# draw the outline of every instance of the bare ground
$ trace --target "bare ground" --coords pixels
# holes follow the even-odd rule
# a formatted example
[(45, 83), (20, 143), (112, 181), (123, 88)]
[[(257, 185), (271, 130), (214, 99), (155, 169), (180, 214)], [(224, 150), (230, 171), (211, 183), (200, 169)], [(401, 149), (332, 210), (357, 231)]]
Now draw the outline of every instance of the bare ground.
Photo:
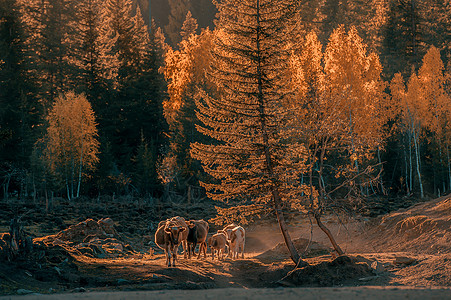
[[(206, 295), (213, 299), (217, 289), (231, 289), (231, 295), (239, 294), (242, 299), (248, 296), (246, 289), (251, 288), (256, 292), (251, 297), (267, 298), (276, 296), (281, 287), (289, 295), (297, 295), (295, 287), (340, 287), (333, 298), (346, 299), (345, 295), (365, 295), (370, 299), (373, 294), (377, 296), (390, 295), (394, 298), (399, 298), (399, 291), (410, 291), (408, 295), (417, 297), (428, 292), (429, 297), (451, 295), (451, 206), (451, 197), (447, 196), (424, 203), (380, 217), (361, 221), (339, 220), (335, 217), (326, 218), (325, 223), (335, 235), (348, 256), (334, 259), (326, 236), (315, 226), (311, 227), (309, 220), (300, 220), (291, 224), (291, 235), (301, 253), (309, 246), (305, 260), (309, 263), (308, 267), (294, 270), (294, 265), (288, 257), (277, 225), (263, 222), (248, 227), (246, 233), (246, 258), (233, 261), (227, 258), (223, 261), (202, 258), (187, 260), (181, 254), (177, 268), (166, 268), (163, 254), (157, 249), (150, 251), (145, 242), (140, 242), (143, 232), (118, 234), (116, 242), (112, 239), (108, 243), (96, 244), (96, 247), (109, 247), (104, 256), (92, 254), (92, 248), (82, 247), (68, 253), (73, 245), (50, 243), (51, 247), (34, 259), (12, 263), (8, 262), (0, 263), (0, 295), (12, 295), (32, 293), (46, 294), (89, 291), (86, 295), (97, 292), (127, 291), (127, 298), (131, 295), (129, 291), (147, 291), (158, 290), (158, 297), (164, 299), (179, 295), (179, 290), (202, 290), (190, 292)], [(125, 221), (119, 219), (116, 223), (117, 227), (125, 228)], [(266, 293), (259, 288), (277, 288)], [(125, 251), (130, 243), (135, 251)], [(113, 295), (107, 299), (117, 299)], [(129, 253), (122, 256), (121, 251)]]

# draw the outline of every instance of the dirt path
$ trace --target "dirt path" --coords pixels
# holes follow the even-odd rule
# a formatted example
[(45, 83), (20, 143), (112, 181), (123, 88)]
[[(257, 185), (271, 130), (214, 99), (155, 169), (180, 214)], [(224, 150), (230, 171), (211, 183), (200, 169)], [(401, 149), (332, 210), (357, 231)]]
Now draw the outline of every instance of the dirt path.
[(451, 299), (451, 289), (447, 288), (433, 289), (423, 289), (412, 287), (395, 288), (391, 287), (350, 287), (345, 288), (295, 288), (273, 289), (250, 289), (234, 288), (203, 290), (179, 290), (112, 292), (100, 292), (69, 294), (12, 296), (0, 297), (1, 300), (18, 300), (22, 299), (31, 300), (55, 300), (64, 299), (69, 300), (86, 299), (84, 300), (94, 299), (123, 300), (121, 299), (133, 300), (156, 299), (166, 300), (173, 299), (194, 299), (198, 300), (225, 299), (231, 299), (235, 300), (244, 299), (250, 299), (271, 300), (275, 299), (294, 300), (302, 299), (306, 300), (329, 299), (341, 300), (356, 299), (376, 300), (381, 299), (388, 299), (400, 300), (405, 299), (414, 300), (416, 299), (421, 300), (425, 299), (432, 300), (446, 300)]

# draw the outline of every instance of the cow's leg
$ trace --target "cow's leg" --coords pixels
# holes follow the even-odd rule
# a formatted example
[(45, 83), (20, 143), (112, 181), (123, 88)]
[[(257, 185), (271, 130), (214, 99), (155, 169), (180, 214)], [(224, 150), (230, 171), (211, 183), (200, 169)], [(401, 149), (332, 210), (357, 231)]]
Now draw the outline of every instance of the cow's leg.
[(245, 245), (245, 241), (244, 239), (241, 245), (241, 252), (242, 250), (241, 255), (242, 259), (244, 259), (244, 251)]
[(188, 258), (187, 257), (187, 253), (186, 255), (187, 249), (189, 252), (188, 244), (186, 240), (183, 240), (182, 243), (182, 247), (184, 251), (184, 259)]
[(165, 250), (166, 262), (166, 264), (169, 268), (171, 265), (171, 261), (170, 263), (171, 255), (170, 250), (168, 246), (169, 245), (166, 245)]
[(173, 246), (172, 250), (173, 248), (173, 252), (172, 255), (173, 257), (173, 267), (176, 267), (177, 251), (178, 247), (178, 244), (177, 246)]
[(204, 255), (204, 258), (206, 258), (206, 249), (207, 247), (206, 242), (202, 242), (199, 247), (199, 252), (198, 259), (200, 258), (202, 251)]
[(199, 245), (199, 249), (197, 259), (200, 259), (201, 254), (203, 250), (203, 243), (202, 241)]

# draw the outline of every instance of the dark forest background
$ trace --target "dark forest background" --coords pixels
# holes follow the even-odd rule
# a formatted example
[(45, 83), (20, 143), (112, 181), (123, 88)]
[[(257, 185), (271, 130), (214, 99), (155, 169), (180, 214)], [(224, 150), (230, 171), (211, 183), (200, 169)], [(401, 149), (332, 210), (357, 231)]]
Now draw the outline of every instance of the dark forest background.
[[(152, 0), (150, 10), (148, 0), (28, 0), (0, 0), (0, 196), (33, 199), (48, 197), (52, 194), (65, 197), (65, 188), (61, 180), (44, 167), (42, 142), (48, 125), (46, 118), (58, 95), (71, 91), (84, 94), (91, 104), (97, 120), (99, 147), (97, 167), (85, 175), (81, 194), (92, 198), (101, 195), (128, 195), (166, 199), (170, 197), (205, 197), (204, 191), (199, 187), (199, 179), (205, 177), (199, 163), (189, 158), (189, 143), (206, 138), (195, 132), (195, 108), (192, 99), (182, 98), (183, 107), (170, 122), (164, 112), (164, 104), (168, 97), (168, 83), (160, 70), (165, 64), (166, 52), (178, 50), (183, 37), (183, 25), (189, 10), (199, 26), (192, 27), (193, 34), (201, 34), (202, 29), (214, 30), (215, 6), (211, 0)], [(383, 66), (383, 77), (388, 83), (398, 71), (407, 80), (413, 70), (418, 70), (429, 47), (433, 45), (439, 49), (446, 72), (450, 75), (451, 47), (451, 15), (450, 2), (441, 0), (323, 0), (319, 1), (300, 1), (300, 30), (304, 32), (315, 31), (324, 46), (334, 29), (343, 23), (348, 28), (354, 25), (370, 50), (378, 54)], [(373, 192), (374, 196), (395, 197), (420, 194), (418, 188), (406, 189), (406, 139), (400, 134), (394, 134), (387, 139), (386, 146), (380, 154), (384, 166), (381, 178), (386, 190)], [(443, 153), (437, 154), (437, 146), (431, 139), (423, 138), (421, 144), (421, 164), (426, 195), (436, 196), (450, 191), (449, 157)], [(175, 161), (168, 167), (168, 153), (174, 154)], [(151, 25), (149, 12), (154, 20)]]

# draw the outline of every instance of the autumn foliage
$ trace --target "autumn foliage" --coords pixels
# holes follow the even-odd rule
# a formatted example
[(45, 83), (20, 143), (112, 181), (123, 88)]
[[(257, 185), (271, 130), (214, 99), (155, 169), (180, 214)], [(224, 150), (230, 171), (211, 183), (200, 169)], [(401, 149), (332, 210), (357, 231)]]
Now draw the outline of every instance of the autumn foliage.
[(91, 172), (98, 161), (98, 153), (99, 143), (97, 139), (97, 131), (94, 113), (89, 102), (84, 95), (78, 95), (73, 92), (69, 92), (58, 97), (47, 118), (48, 124), (46, 137), (42, 141), (45, 145), (44, 155), (42, 158), (52, 174), (57, 177), (58, 180), (63, 182), (67, 190), (67, 195), (69, 199), (75, 196), (78, 197), (81, 183), (83, 177)]

